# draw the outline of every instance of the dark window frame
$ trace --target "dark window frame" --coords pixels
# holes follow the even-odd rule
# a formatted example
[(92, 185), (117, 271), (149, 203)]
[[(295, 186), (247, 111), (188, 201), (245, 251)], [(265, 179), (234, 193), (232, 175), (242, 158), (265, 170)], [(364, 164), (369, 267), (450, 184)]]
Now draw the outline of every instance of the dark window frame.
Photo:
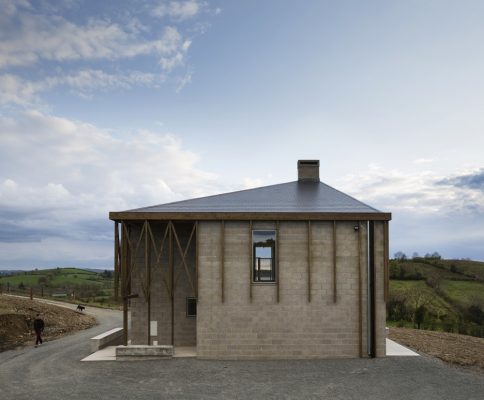
[[(277, 251), (276, 250), (278, 234), (276, 229), (253, 229), (251, 238), (252, 244), (252, 257), (251, 280), (251, 284), (273, 284), (277, 283), (278, 276), (277, 265), (278, 260), (276, 259), (277, 255)], [(271, 262), (270, 277), (269, 279), (265, 279), (261, 276), (260, 261), (267, 258), (256, 257), (256, 247), (271, 248)], [(254, 240), (254, 232), (265, 232), (272, 233), (274, 238), (274, 242), (270, 245), (258, 245)]]
[[(197, 298), (193, 297), (186, 297), (186, 317), (189, 318), (196, 318), (197, 316), (197, 302), (198, 304)], [(195, 313), (193, 314), (189, 312), (190, 307), (189, 304), (190, 301), (194, 301), (195, 309)]]

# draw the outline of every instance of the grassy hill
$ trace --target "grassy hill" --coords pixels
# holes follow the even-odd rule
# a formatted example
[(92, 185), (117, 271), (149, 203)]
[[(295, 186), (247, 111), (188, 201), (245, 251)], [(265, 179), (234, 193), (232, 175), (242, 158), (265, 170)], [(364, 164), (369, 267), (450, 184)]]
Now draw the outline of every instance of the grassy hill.
[(31, 288), (35, 296), (52, 297), (63, 297), (75, 301), (83, 302), (112, 303), (113, 291), (113, 275), (112, 271), (105, 271), (101, 273), (75, 268), (57, 268), (50, 269), (18, 272), (8, 276), (0, 276), (0, 286), (3, 292), (29, 295)]
[(437, 258), (416, 258), (409, 260), (390, 260), (390, 297), (387, 306), (387, 317), (389, 326), (411, 327), (467, 334), (475, 336), (484, 337), (484, 263), (470, 260), (444, 260)]

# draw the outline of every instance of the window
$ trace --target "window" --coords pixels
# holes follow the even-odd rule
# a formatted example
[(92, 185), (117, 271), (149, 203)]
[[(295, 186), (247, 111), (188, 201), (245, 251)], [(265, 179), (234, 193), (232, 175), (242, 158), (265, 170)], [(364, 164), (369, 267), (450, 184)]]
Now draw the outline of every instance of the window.
[(189, 317), (196, 317), (197, 315), (197, 300), (196, 298), (188, 297), (186, 299), (186, 316)]
[(276, 282), (275, 259), (276, 231), (274, 230), (255, 230), (252, 232), (253, 254), (253, 271), (252, 275), (253, 282)]

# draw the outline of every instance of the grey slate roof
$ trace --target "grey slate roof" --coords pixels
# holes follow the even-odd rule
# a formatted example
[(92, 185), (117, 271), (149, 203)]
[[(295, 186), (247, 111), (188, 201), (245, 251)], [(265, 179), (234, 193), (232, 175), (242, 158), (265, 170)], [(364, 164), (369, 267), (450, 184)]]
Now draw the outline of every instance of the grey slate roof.
[(307, 181), (294, 181), (292, 182), (233, 192), (158, 205), (131, 210), (129, 212), (189, 213), (206, 212), (271, 212), (294, 213), (314, 212), (331, 213), (378, 213), (381, 212), (321, 182)]

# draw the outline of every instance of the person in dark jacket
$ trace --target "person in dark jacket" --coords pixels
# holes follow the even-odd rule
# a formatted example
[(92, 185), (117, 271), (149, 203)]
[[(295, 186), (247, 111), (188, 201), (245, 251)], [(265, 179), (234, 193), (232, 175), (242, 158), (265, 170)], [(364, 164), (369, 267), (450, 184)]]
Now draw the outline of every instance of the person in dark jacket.
[(36, 347), (43, 342), (42, 339), (41, 334), (43, 333), (44, 327), (44, 322), (40, 315), (41, 314), (37, 314), (33, 324), (35, 333), (36, 335), (36, 344), (35, 342)]

